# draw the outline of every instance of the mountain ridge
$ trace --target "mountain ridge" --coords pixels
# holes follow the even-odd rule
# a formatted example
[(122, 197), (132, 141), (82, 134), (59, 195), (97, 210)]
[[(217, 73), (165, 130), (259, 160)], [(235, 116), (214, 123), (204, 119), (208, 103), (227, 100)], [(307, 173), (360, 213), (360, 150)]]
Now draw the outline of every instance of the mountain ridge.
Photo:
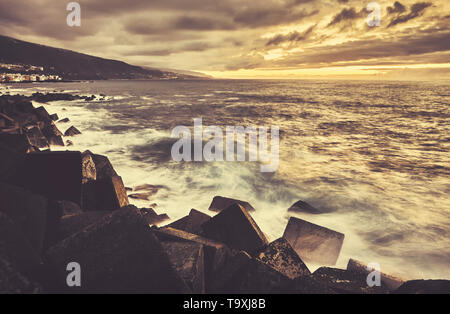
[(22, 64), (43, 67), (45, 74), (52, 74), (61, 76), (65, 80), (96, 80), (119, 79), (140, 79), (157, 80), (180, 79), (201, 79), (201, 77), (192, 75), (188, 75), (177, 72), (166, 71), (157, 69), (150, 69), (128, 64), (122, 61), (94, 56), (62, 48), (58, 48), (29, 42), (6, 36), (0, 34), (0, 63), (9, 64)]

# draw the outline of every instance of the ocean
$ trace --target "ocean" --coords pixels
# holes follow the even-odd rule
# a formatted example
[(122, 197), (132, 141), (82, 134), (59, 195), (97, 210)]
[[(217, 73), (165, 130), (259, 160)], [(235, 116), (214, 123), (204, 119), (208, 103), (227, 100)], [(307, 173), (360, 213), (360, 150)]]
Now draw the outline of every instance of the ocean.
[[(174, 220), (187, 215), (191, 208), (206, 212), (213, 197), (219, 195), (248, 201), (256, 208), (253, 217), (271, 241), (281, 237), (290, 215), (345, 233), (345, 240), (337, 266), (345, 268), (348, 258), (379, 263), (383, 272), (395, 274), (406, 279), (423, 278), (450, 279), (450, 93), (449, 82), (419, 82), (300, 80), (203, 80), (199, 81), (107, 81), (60, 83), (17, 84), (0, 87), (0, 92), (27, 94), (34, 92), (65, 92), (84, 95), (94, 94), (102, 98), (95, 101), (52, 102), (44, 105), (50, 113), (57, 113), (60, 119), (68, 117), (71, 123), (56, 123), (62, 132), (73, 124), (83, 133), (70, 139), (75, 143), (70, 147), (51, 147), (55, 150), (88, 150), (108, 156), (127, 187), (133, 188), (146, 184), (158, 186), (159, 190), (147, 200), (129, 200), (138, 206), (155, 208), (158, 213), (166, 213)], [(171, 131), (177, 126), (193, 127), (194, 118), (202, 118), (203, 126), (241, 126), (280, 127), (279, 164), (277, 172), (261, 172), (259, 163), (246, 161), (238, 162), (175, 162), (171, 156), (171, 148), (176, 139), (171, 138)], [(286, 210), (297, 200), (303, 200), (321, 210), (323, 214), (293, 213)], [(318, 265), (308, 265), (312, 270)]]

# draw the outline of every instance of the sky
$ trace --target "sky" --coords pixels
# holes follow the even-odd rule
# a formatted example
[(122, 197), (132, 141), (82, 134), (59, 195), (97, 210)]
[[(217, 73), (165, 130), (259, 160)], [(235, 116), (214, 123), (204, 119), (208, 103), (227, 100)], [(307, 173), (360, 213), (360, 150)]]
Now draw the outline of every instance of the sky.
[[(45, 45), (63, 48), (106, 58), (121, 60), (131, 64), (159, 68), (199, 71), (219, 78), (236, 78), (295, 79), (302, 78), (389, 79), (450, 79), (450, 0), (379, 0), (375, 1), (355, 0), (105, 0), (79, 0), (81, 11), (81, 26), (69, 27), (66, 22), (68, 1), (42, 0), (0, 0), (0, 34)], [(370, 12), (366, 9), (370, 2), (376, 2), (380, 10), (380, 26), (369, 26), (367, 22)]]

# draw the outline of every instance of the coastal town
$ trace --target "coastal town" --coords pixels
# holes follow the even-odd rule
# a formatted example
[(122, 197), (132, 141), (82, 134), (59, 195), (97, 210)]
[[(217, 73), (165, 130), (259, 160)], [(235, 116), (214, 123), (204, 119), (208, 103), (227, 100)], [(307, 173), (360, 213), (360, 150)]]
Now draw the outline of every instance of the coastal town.
[(60, 81), (63, 79), (58, 75), (45, 73), (43, 67), (34, 66), (32, 65), (12, 64), (8, 64), (0, 63), (0, 83), (12, 83), (35, 82), (46, 82), (50, 81), (54, 82), (56, 81)]

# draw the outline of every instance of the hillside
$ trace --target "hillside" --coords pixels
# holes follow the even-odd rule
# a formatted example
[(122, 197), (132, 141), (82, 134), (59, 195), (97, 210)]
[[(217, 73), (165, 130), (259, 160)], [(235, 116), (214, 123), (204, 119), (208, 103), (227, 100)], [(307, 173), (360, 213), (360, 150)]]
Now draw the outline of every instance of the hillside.
[(141, 67), (131, 65), (121, 61), (106, 59), (76, 52), (64, 49), (55, 48), (27, 42), (4, 36), (0, 36), (0, 63), (9, 64), (22, 64), (43, 67), (45, 74), (53, 74), (61, 76), (64, 80), (91, 80), (114, 79), (187, 79), (196, 77), (188, 75), (155, 69), (145, 69)]

